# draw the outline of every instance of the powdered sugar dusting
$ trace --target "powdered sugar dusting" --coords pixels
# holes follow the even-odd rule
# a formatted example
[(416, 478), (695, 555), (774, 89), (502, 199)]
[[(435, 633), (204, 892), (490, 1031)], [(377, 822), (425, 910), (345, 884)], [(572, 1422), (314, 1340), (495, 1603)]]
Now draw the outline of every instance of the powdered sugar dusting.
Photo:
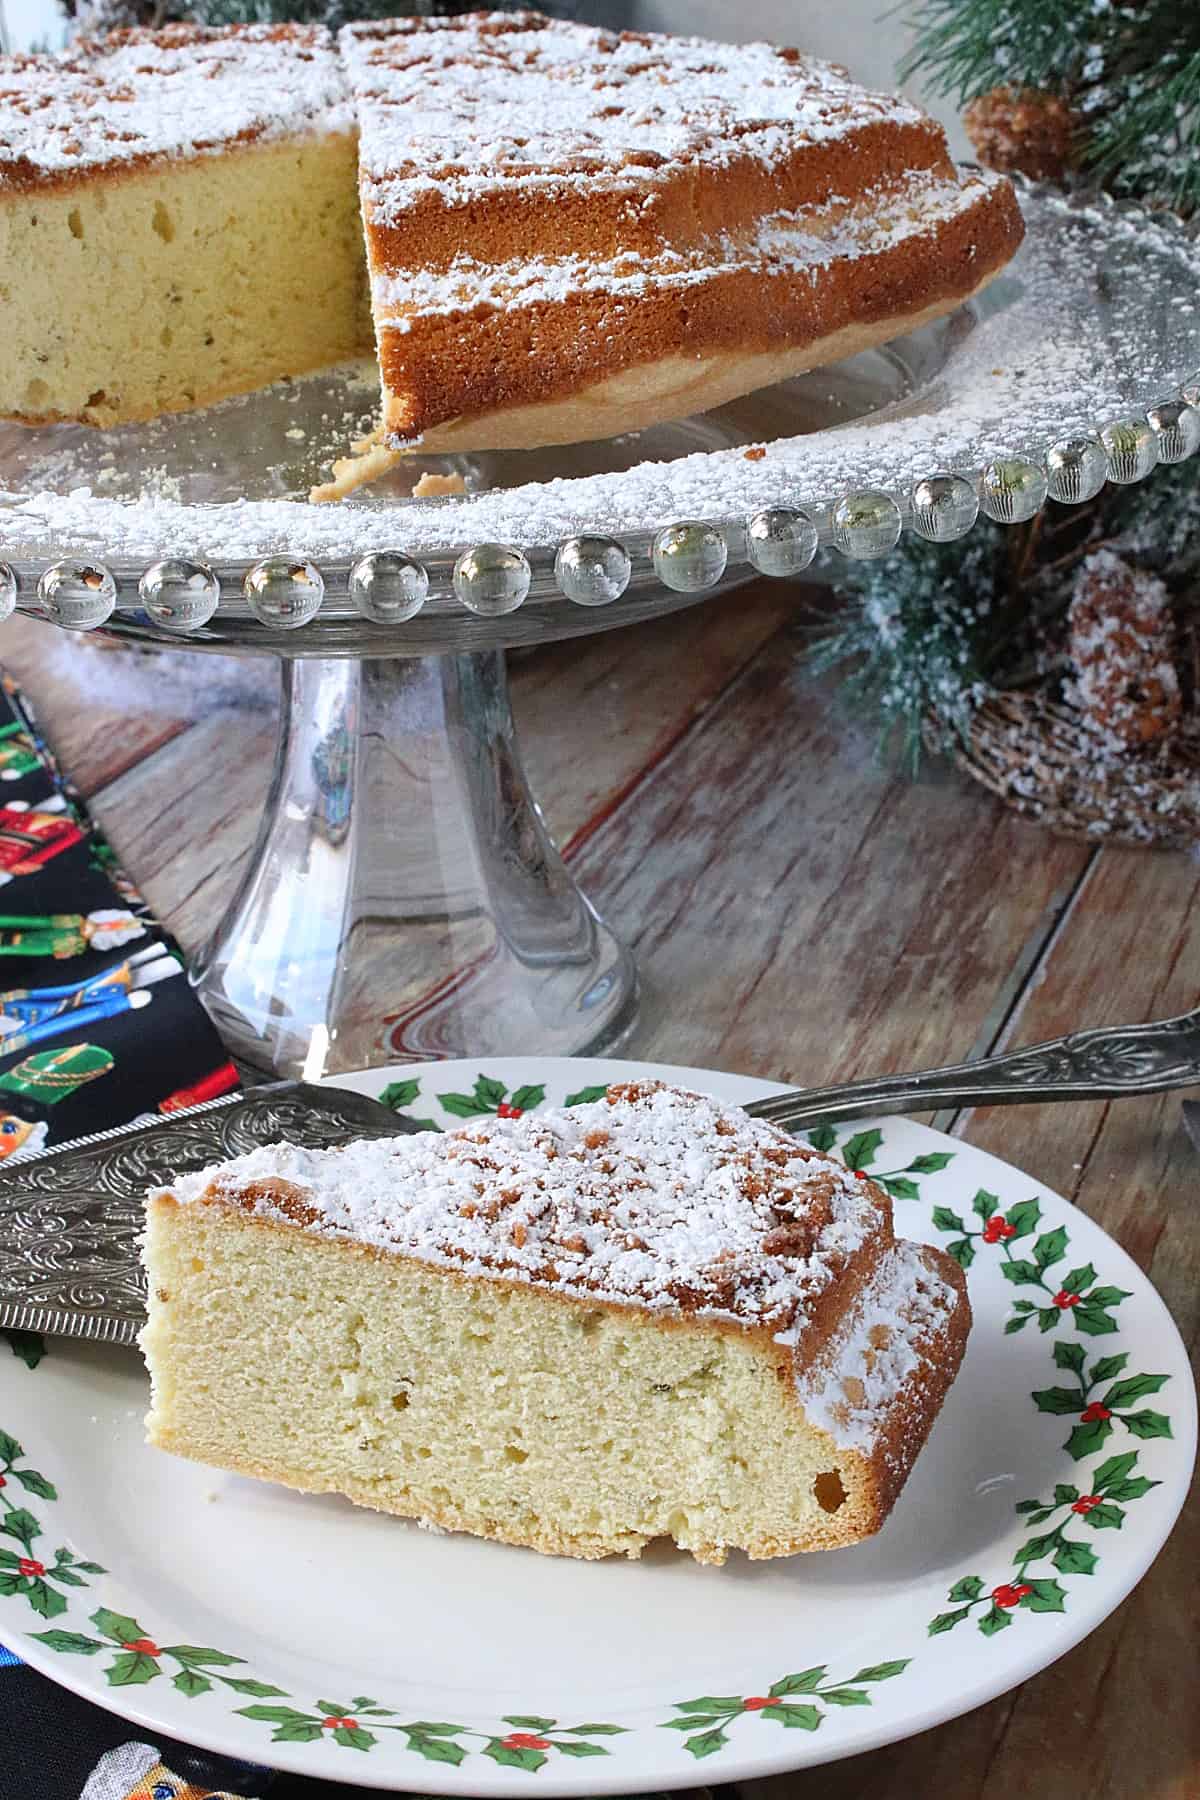
[(997, 184), (997, 177), (946, 178), (915, 170), (907, 178), (868, 193), (854, 205), (838, 196), (823, 207), (770, 215), (742, 236), (719, 233), (686, 250), (668, 247), (652, 258), (628, 251), (608, 260), (581, 257), (527, 258), (504, 264), (484, 264), (463, 253), (444, 272), (410, 269), (376, 274), (371, 285), (376, 321), (404, 331), (407, 313), (431, 314), (490, 307), (507, 309), (559, 303), (577, 294), (602, 292), (629, 299), (656, 289), (685, 287), (741, 271), (767, 276), (810, 273), (813, 279), (837, 260), (879, 255), (916, 234), (933, 234), (939, 225), (979, 204)]
[(235, 142), (353, 129), (353, 115), (332, 37), (324, 29), (294, 26), (251, 26), (230, 30), (206, 30), (192, 26), (171, 26), (157, 32), (128, 32), (106, 42), (78, 43), (59, 53), (0, 58), (0, 187), (151, 158), (185, 156), (226, 149)]
[(358, 100), (368, 201), (374, 220), (386, 224), (423, 196), (436, 192), (444, 205), (464, 204), (481, 193), (519, 186), (538, 191), (623, 183), (642, 193), (680, 165), (754, 159), (771, 166), (786, 148), (838, 138), (876, 121), (919, 123), (924, 115), (902, 98), (863, 91), (842, 69), (762, 43), (735, 46), (698, 39), (603, 31), (522, 14), (479, 14), (465, 20), (365, 23), (344, 27), (340, 40)]
[(809, 1422), (824, 1430), (841, 1446), (869, 1454), (892, 1421), (889, 1407), (914, 1375), (937, 1354), (940, 1340), (960, 1304), (957, 1291), (933, 1269), (923, 1247), (901, 1239), (885, 1253), (825, 1349), (797, 1372), (797, 1392)]
[(889, 1233), (887, 1208), (865, 1179), (728, 1105), (651, 1082), (612, 1088), (607, 1100), (470, 1126), (458, 1132), (361, 1141), (337, 1150), (310, 1150), (284, 1144), (259, 1149), (222, 1166), (182, 1177), (172, 1192), (185, 1205), (216, 1195), (268, 1219), (289, 1219), (321, 1234), (374, 1246), (443, 1267), (547, 1287), (571, 1295), (762, 1326), (797, 1342), (817, 1302), (867, 1241)]

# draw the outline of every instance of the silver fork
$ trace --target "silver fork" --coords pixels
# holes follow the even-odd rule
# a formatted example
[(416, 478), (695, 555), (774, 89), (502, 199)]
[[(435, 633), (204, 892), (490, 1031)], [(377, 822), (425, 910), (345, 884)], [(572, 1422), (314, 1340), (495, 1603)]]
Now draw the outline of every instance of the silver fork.
[(1200, 1009), (1171, 1019), (1132, 1026), (1103, 1027), (1071, 1034), (1016, 1051), (918, 1073), (901, 1074), (799, 1090), (750, 1103), (744, 1110), (785, 1129), (858, 1118), (972, 1106), (1108, 1099), (1151, 1094), (1200, 1084)]

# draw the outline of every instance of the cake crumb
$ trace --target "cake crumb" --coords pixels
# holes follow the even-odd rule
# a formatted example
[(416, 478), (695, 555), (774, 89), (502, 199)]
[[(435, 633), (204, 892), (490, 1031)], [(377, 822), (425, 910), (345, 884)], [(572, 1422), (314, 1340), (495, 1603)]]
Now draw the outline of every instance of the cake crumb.
[(466, 491), (465, 479), (461, 473), (440, 473), (425, 471), (413, 488), (413, 498), (422, 499), (463, 495)]

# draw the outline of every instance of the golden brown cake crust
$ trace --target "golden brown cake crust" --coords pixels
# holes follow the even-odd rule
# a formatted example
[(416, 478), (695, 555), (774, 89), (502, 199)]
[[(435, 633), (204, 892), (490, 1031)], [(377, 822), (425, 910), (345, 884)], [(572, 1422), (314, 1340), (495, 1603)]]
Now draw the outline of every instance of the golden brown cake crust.
[(77, 41), (65, 52), (0, 55), (0, 195), (69, 189), (101, 179), (118, 179), (164, 161), (316, 132), (353, 130), (353, 120), (333, 39), (325, 28), (295, 24), (251, 25), (211, 28), (181, 23), (154, 30), (124, 30)]
[[(384, 433), (395, 439), (434, 439), (438, 427), (519, 406), (536, 405), (576, 393), (617, 372), (650, 365), (685, 347), (689, 358), (732, 350), (747, 355), (819, 346), (837, 333), (856, 332), (856, 348), (896, 335), (915, 314), (924, 322), (951, 310), (985, 285), (1010, 259), (1024, 234), (1020, 211), (1009, 184), (981, 187), (977, 201), (927, 232), (905, 238), (870, 257), (870, 281), (857, 260), (841, 259), (823, 268), (817, 280), (797, 280), (790, 274), (741, 268), (681, 287), (650, 288), (631, 301), (613, 293), (575, 293), (568, 302), (414, 314), (401, 332), (379, 322), (379, 353), (385, 393)], [(490, 439), (471, 447), (498, 447)]]
[(649, 1307), (664, 1318), (701, 1315), (742, 1329), (762, 1326), (795, 1350), (827, 1335), (859, 1281), (893, 1243), (891, 1202), (877, 1183), (739, 1109), (650, 1079), (612, 1084), (603, 1100), (561, 1111), (482, 1121), (442, 1135), (417, 1134), (315, 1153), (277, 1145), (182, 1180), (173, 1192), (185, 1203), (228, 1207), (277, 1223), (473, 1275), (516, 1281), (583, 1300)]
[(649, 187), (634, 168), (615, 186), (554, 192), (551, 205), (541, 190), (496, 191), (465, 209), (438, 190), (415, 197), (403, 213), (385, 219), (373, 210), (371, 179), (364, 178), (367, 233), (380, 269), (417, 268), (444, 271), (467, 247), (479, 261), (505, 262), (515, 254), (531, 257), (577, 254), (605, 260), (625, 251), (651, 255), (665, 245), (686, 247), (743, 220), (783, 210), (822, 205), (845, 186), (856, 192), (891, 181), (916, 168), (951, 173), (943, 132), (930, 119), (914, 123), (868, 122), (832, 145), (797, 146), (770, 169), (748, 159), (713, 168), (693, 166), (675, 169)]
[[(562, 442), (638, 427), (730, 398), (740, 366), (754, 382), (753, 359), (802, 352), (853, 330), (867, 343), (893, 336), (908, 319), (951, 310), (1001, 268), (1024, 231), (1012, 187), (1000, 178), (963, 178), (950, 161), (942, 128), (904, 100), (859, 89), (843, 71), (787, 49), (597, 31), (516, 13), (437, 22), (379, 22), (348, 26), (340, 36), (360, 119), (360, 180), (384, 392), (384, 444), (479, 450)], [(616, 424), (605, 405), (559, 406), (627, 370), (654, 370), (677, 356), (723, 361), (710, 393), (690, 405), (687, 382), (649, 382), (633, 417)], [(322, 496), (339, 494), (368, 472), (350, 465)]]
[[(187, 1177), (150, 1198), (147, 1240), (151, 1317), (143, 1340), (156, 1389), (150, 1436), (161, 1447), (311, 1491), (335, 1491), (378, 1509), (555, 1553), (637, 1555), (655, 1535), (673, 1536), (701, 1560), (719, 1562), (734, 1545), (757, 1558), (847, 1545), (879, 1529), (930, 1429), (960, 1362), (970, 1318), (962, 1272), (944, 1253), (894, 1239), (889, 1198), (867, 1177), (716, 1100), (637, 1080), (581, 1106), (318, 1152), (277, 1145)], [(252, 1408), (232, 1431), (209, 1398), (235, 1370), (211, 1330), (214, 1313), (250, 1294), (280, 1358), (253, 1356), (245, 1371)], [(456, 1450), (427, 1448), (434, 1420), (449, 1417), (455, 1444), (500, 1432), (499, 1443), (454, 1474)], [(320, 1395), (326, 1425), (307, 1449), (295, 1436)], [(596, 1395), (595, 1425), (574, 1436), (581, 1394)], [(661, 1428), (678, 1432), (678, 1447), (655, 1449)], [(590, 1478), (609, 1496), (598, 1511)]]
[[(983, 285), (1012, 256), (1024, 229), (1012, 189), (1002, 178), (963, 178), (950, 162), (942, 129), (903, 98), (863, 90), (841, 69), (785, 48), (595, 30), (522, 12), (449, 19), (380, 21), (345, 27), (337, 45), (323, 28), (291, 25), (119, 32), (54, 55), (0, 57), (0, 210), (15, 265), (48, 242), (42, 281), (77, 296), (92, 233), (75, 200), (94, 203), (103, 240), (104, 184), (120, 184), (128, 211), (140, 197), (130, 182), (312, 141), (358, 147), (361, 202), (383, 388), (382, 440), (368, 457), (341, 465), (313, 498), (337, 498), (387, 469), (393, 451), (421, 443), (438, 450), (521, 448), (606, 436), (699, 411), (947, 312)], [(303, 326), (275, 357), (257, 341), (275, 315), (260, 299), (212, 318), (208, 336), (156, 315), (152, 339), (128, 351), (120, 332), (79, 333), (79, 305), (41, 306), (34, 283), (18, 302), (0, 409), (22, 423), (118, 424), (210, 402), (365, 348), (357, 321), (330, 338), (293, 298), (290, 315)], [(212, 277), (222, 294), (265, 265), (261, 216), (240, 247), (236, 228), (222, 250), (236, 279)], [(146, 224), (157, 312), (178, 295)], [(171, 239), (171, 195), (153, 202), (154, 232)], [(39, 194), (62, 215), (37, 220)]]

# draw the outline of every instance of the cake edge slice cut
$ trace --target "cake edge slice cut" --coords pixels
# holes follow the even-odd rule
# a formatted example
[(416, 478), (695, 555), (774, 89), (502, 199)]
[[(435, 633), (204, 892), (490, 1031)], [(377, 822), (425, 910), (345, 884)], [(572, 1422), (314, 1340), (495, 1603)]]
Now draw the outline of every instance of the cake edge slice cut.
[(0, 57), (0, 82), (11, 86), (0, 105), (0, 267), (21, 272), (0, 304), (0, 415), (25, 425), (80, 423), (104, 428), (200, 407), (372, 352), (373, 346), (357, 188), (357, 130), (332, 36), (319, 26), (172, 27), (112, 33), (56, 53)]

